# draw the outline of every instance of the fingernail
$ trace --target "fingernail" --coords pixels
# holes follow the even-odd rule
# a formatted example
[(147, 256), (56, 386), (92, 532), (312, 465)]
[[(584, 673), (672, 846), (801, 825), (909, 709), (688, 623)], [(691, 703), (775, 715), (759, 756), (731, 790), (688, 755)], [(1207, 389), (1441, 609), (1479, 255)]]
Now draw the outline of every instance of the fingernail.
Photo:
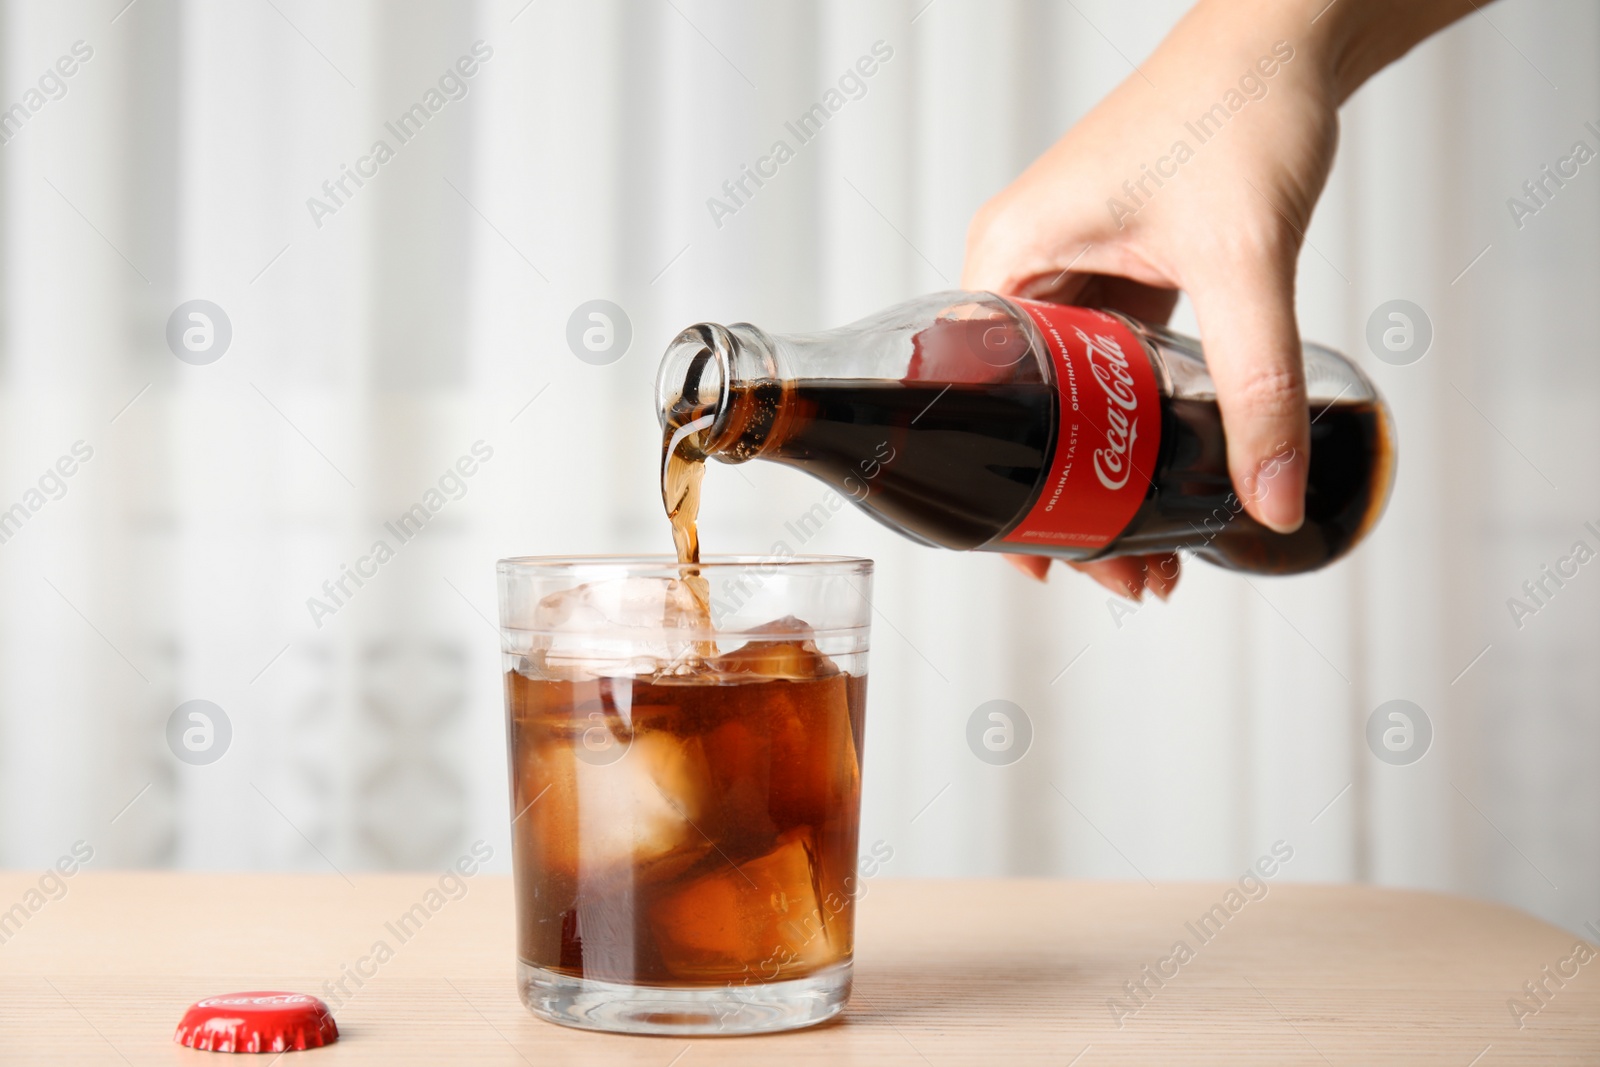
[(1099, 573), (1092, 573), (1091, 577), (1104, 588), (1115, 595), (1138, 603), (1139, 598), (1131, 582), (1123, 581), (1119, 582), (1113, 578)]
[(1151, 592), (1164, 602), (1170, 598), (1181, 576), (1181, 562), (1176, 553), (1156, 558), (1145, 563), (1146, 583)]
[(1138, 583), (1141, 591), (1140, 601), (1143, 602), (1143, 594), (1147, 592), (1159, 599), (1164, 599), (1158, 586), (1158, 579), (1147, 559), (1142, 562)]
[(1251, 496), (1252, 511), (1260, 521), (1276, 532), (1285, 534), (1294, 532), (1303, 523), (1306, 474), (1304, 462), (1299, 455), (1293, 454), (1287, 459), (1271, 458), (1260, 464)]
[(1006, 560), (1018, 571), (1041, 584), (1047, 584), (1050, 560), (1037, 557), (1021, 557), (1014, 555), (1006, 555)]

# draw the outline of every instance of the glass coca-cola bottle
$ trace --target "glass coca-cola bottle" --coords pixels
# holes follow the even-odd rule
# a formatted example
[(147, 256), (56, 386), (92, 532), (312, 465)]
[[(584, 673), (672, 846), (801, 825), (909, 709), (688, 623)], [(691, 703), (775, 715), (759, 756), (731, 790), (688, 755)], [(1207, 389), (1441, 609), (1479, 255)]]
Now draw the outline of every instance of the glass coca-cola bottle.
[(850, 326), (813, 334), (772, 335), (748, 323), (693, 325), (671, 342), (657, 377), (657, 399), (668, 442), (690, 460), (712, 457), (731, 464), (759, 458), (800, 468), (834, 487), (875, 518), (916, 541), (949, 548), (1044, 554), (1074, 560), (1185, 549), (1224, 567), (1273, 575), (1317, 569), (1344, 554), (1372, 528), (1382, 511), (1394, 476), (1394, 438), (1388, 409), (1371, 382), (1343, 356), (1318, 345), (1303, 346), (1311, 435), (1305, 523), (1292, 534), (1275, 533), (1250, 517), (1231, 483), (1215, 390), (1198, 341), (1112, 313), (973, 292), (944, 292), (906, 301)]

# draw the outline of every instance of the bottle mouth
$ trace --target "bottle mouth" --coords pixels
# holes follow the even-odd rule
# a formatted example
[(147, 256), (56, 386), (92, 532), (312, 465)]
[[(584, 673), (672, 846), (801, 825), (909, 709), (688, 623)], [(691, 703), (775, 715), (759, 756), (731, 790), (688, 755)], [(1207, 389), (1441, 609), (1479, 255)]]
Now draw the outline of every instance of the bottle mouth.
[(658, 416), (663, 430), (680, 430), (692, 423), (700, 424), (701, 441), (714, 441), (725, 431), (731, 406), (732, 366), (736, 343), (732, 335), (725, 327), (715, 323), (699, 323), (684, 329), (669, 345), (658, 371), (656, 389)]
[(729, 463), (742, 463), (763, 453), (776, 434), (780, 435), (788, 410), (784, 403), (786, 380), (774, 340), (747, 322), (728, 326), (703, 322), (685, 329), (671, 344), (663, 358), (656, 384), (658, 413), (663, 429), (672, 435), (671, 450), (686, 440), (694, 452)]

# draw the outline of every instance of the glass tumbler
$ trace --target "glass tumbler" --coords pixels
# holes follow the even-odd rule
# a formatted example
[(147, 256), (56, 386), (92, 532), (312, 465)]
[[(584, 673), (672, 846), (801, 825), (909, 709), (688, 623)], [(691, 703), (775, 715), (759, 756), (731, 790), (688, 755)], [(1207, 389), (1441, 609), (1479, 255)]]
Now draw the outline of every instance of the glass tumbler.
[(728, 1034), (770, 1032), (812, 1025), (841, 1012), (850, 991), (872, 562), (852, 557), (711, 557), (692, 567), (666, 557), (514, 558), (498, 562), (498, 581), (507, 709), (520, 994), (535, 1015), (569, 1026), (648, 1034)]

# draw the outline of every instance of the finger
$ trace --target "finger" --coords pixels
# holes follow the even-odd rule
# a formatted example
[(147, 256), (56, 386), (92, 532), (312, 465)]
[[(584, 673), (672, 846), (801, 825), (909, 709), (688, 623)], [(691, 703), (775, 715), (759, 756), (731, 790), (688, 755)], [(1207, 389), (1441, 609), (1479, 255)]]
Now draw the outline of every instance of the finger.
[(1069, 566), (1087, 575), (1113, 593), (1136, 602), (1140, 601), (1146, 585), (1146, 570), (1143, 557), (1122, 557), (1088, 562), (1069, 562)]
[[(1177, 290), (1169, 287), (1156, 287), (1131, 279), (1114, 275), (1101, 274), (1092, 276), (1073, 298), (1057, 300), (1094, 308), (1102, 308), (1124, 313), (1147, 324), (1165, 324), (1170, 319), (1179, 297)], [(1041, 299), (1057, 299), (1052, 296)]]
[(1181, 561), (1176, 553), (1144, 557), (1146, 564), (1146, 588), (1164, 602), (1169, 599), (1181, 576)]
[(1019, 554), (1005, 554), (1004, 559), (1023, 574), (1041, 583), (1046, 582), (1051, 560), (1047, 557)]
[(1206, 279), (1190, 289), (1200, 327), (1208, 367), (1217, 387), (1218, 403), (1227, 440), (1229, 470), (1235, 489), (1249, 514), (1280, 534), (1294, 531), (1302, 523), (1309, 454), (1309, 427), (1301, 350), (1294, 309), (1292, 252), (1245, 256), (1227, 268), (1209, 271)]

